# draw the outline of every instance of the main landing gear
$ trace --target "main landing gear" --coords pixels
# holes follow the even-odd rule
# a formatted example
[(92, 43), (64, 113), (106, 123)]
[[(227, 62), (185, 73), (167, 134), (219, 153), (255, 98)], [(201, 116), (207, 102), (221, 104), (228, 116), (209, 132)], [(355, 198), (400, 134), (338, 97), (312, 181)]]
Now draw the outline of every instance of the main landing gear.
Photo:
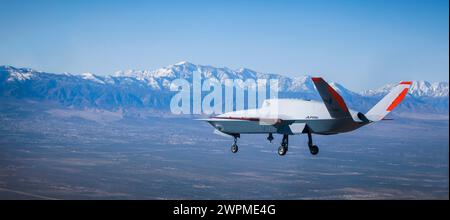
[(234, 142), (232, 146), (231, 147), (231, 152), (234, 153), (238, 152), (237, 139), (238, 137), (239, 139), (239, 135), (233, 135), (234, 139)]
[(280, 145), (278, 149), (278, 153), (280, 156), (284, 156), (287, 153), (288, 149), (288, 137), (290, 137), (286, 134), (284, 134), (283, 137), (282, 141), (281, 146)]
[[(278, 149), (277, 153), (281, 156), (283, 156), (287, 153), (288, 149), (289, 139), (289, 135), (284, 133), (283, 138), (281, 144)], [(316, 155), (320, 152), (318, 146), (313, 144), (311, 130), (308, 129), (307, 136), (308, 134), (308, 145), (310, 152), (312, 155)], [(237, 138), (240, 138), (240, 134), (235, 134), (233, 135), (234, 139), (234, 143), (231, 147), (231, 152), (233, 153), (237, 153), (238, 151)], [(269, 133), (268, 137), (267, 138), (270, 142), (274, 139), (272, 133)]]
[(308, 144), (310, 152), (313, 155), (317, 155), (319, 153), (319, 149), (318, 146), (313, 144), (312, 137), (310, 129), (308, 129)]

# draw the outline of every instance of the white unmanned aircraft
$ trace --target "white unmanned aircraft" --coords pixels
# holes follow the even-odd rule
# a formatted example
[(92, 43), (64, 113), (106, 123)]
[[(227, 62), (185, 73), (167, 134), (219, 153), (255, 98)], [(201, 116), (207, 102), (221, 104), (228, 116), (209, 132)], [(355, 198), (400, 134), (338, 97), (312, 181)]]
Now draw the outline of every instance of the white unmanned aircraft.
[(329, 84), (319, 77), (313, 77), (312, 79), (323, 101), (323, 102), (289, 99), (271, 99), (265, 100), (259, 109), (250, 109), (230, 112), (206, 119), (200, 119), (206, 121), (216, 128), (215, 133), (227, 136), (234, 137), (234, 143), (231, 148), (232, 153), (238, 152), (238, 147), (236, 143), (241, 134), (268, 134), (267, 139), (271, 142), (273, 139), (273, 133), (283, 134), (281, 145), (278, 149), (278, 155), (285, 155), (288, 150), (288, 139), (290, 135), (306, 133), (308, 136), (308, 144), (311, 154), (315, 155), (319, 152), (319, 148), (313, 144), (312, 138), (312, 134), (330, 135), (335, 134), (352, 131), (365, 125), (382, 120), (391, 111), (404, 99), (412, 82), (401, 82), (395, 87), (372, 108), (365, 114), (349, 109), (342, 98)]

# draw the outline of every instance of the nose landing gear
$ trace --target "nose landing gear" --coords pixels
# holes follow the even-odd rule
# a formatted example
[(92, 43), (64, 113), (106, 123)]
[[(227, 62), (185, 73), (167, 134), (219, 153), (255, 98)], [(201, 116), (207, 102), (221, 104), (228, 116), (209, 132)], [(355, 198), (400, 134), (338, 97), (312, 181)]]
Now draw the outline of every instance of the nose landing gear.
[(240, 135), (233, 135), (234, 137), (234, 143), (231, 147), (231, 151), (232, 153), (236, 153), (238, 152), (237, 139), (239, 136)]

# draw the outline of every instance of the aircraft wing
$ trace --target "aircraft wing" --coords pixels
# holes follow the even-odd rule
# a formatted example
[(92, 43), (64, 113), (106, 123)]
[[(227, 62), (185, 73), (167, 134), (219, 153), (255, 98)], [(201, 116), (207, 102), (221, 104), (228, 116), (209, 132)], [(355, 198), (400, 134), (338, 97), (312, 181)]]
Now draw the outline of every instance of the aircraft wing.
[(333, 118), (351, 118), (348, 108), (343, 98), (326, 82), (320, 77), (312, 77), (312, 81), (314, 82), (315, 86), (319, 93), (326, 107), (330, 114)]
[(231, 121), (237, 121), (235, 122), (242, 121), (251, 121), (258, 122), (264, 125), (270, 125), (279, 124), (283, 122), (293, 122), (296, 120), (285, 120), (277, 118), (276, 119), (270, 118), (249, 117), (220, 117), (216, 116), (216, 117), (207, 118), (203, 119), (195, 119), (197, 120), (211, 122)]

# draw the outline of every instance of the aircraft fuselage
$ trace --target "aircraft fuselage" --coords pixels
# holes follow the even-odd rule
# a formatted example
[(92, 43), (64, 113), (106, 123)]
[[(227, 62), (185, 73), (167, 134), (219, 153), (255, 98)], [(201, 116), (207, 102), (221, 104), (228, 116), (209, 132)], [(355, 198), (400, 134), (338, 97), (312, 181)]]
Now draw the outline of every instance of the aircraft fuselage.
[[(346, 118), (332, 118), (325, 107), (322, 102), (288, 99), (278, 99), (276, 100), (266, 100), (261, 109), (254, 109), (230, 112), (211, 118), (208, 122), (218, 130), (224, 133), (231, 134), (254, 134), (273, 133), (286, 134), (307, 133), (306, 129), (295, 130), (296, 125), (303, 125), (311, 130), (311, 133), (327, 135), (351, 131), (369, 123), (359, 119), (356, 112), (350, 110), (352, 117)], [(276, 117), (272, 112), (277, 112)], [(273, 114), (266, 114), (268, 112)]]

